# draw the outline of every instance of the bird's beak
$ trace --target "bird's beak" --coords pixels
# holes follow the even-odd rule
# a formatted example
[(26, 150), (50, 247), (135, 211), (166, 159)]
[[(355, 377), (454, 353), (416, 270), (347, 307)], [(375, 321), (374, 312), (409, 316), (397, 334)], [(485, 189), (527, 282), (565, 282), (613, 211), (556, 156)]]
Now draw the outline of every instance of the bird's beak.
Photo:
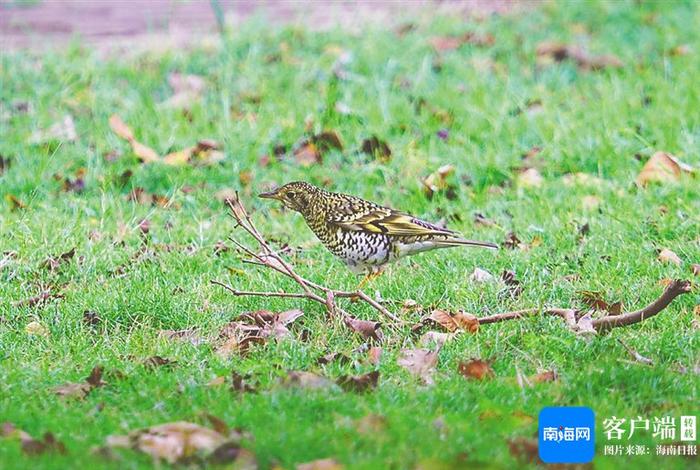
[(261, 198), (274, 199), (279, 199), (278, 192), (277, 190), (272, 190), (274, 191), (266, 192), (262, 193), (257, 196)]

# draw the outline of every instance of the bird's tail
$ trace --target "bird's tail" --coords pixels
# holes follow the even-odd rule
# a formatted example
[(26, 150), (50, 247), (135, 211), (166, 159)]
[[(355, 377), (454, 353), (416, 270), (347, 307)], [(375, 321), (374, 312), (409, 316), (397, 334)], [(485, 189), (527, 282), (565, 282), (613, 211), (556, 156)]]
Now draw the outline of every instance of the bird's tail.
[(460, 237), (453, 237), (440, 240), (436, 240), (432, 241), (437, 245), (446, 247), (453, 246), (472, 246), (493, 249), (497, 249), (500, 247), (495, 243), (485, 242), (465, 239)]

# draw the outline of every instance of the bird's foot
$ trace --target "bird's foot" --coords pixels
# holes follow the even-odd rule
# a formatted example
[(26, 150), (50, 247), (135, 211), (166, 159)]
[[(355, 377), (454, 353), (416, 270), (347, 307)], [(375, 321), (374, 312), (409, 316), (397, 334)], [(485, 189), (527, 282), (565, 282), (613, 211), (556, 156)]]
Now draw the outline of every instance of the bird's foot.
[(369, 282), (375, 279), (380, 276), (383, 272), (384, 271), (379, 270), (375, 271), (368, 274), (361, 280), (356, 289), (360, 290)]

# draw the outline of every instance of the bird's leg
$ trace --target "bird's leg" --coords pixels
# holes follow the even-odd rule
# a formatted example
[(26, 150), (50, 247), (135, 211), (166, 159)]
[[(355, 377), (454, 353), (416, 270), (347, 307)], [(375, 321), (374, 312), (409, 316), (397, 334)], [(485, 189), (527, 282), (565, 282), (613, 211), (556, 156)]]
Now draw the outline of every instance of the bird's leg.
[(383, 272), (383, 270), (379, 269), (368, 274), (361, 280), (356, 289), (359, 290), (363, 288), (367, 283), (380, 276)]

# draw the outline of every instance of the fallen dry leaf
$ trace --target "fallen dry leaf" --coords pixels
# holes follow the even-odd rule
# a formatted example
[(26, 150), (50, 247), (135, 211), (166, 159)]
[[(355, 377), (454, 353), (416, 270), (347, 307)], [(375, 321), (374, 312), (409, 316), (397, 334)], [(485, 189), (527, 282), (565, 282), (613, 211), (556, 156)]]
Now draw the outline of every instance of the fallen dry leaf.
[(164, 460), (172, 464), (186, 460), (196, 455), (212, 456), (225, 445), (230, 443), (228, 437), (214, 430), (189, 422), (181, 421), (159, 425), (131, 432), (125, 436), (109, 436), (106, 441), (107, 446), (111, 448), (123, 447), (133, 449), (145, 453), (158, 460)]
[(12, 194), (6, 194), (5, 199), (7, 201), (10, 203), (11, 209), (13, 211), (20, 209), (24, 209), (27, 207), (25, 203), (21, 200)]
[(666, 183), (679, 181), (683, 173), (690, 174), (695, 174), (694, 168), (680, 161), (672, 155), (666, 152), (659, 151), (653, 154), (651, 158), (644, 165), (636, 179), (637, 184), (643, 187), (651, 183)]
[(57, 270), (62, 264), (67, 262), (71, 260), (74, 256), (76, 252), (76, 248), (74, 246), (72, 249), (57, 256), (50, 257), (45, 260), (41, 265), (42, 268), (47, 268), (52, 272)]
[(526, 462), (533, 463), (542, 462), (539, 458), (538, 443), (537, 439), (533, 439), (521, 437), (515, 438), (507, 440), (510, 453), (514, 458)]
[(691, 270), (693, 275), (696, 276), (700, 276), (700, 264), (697, 264), (695, 263), (691, 265)]
[(401, 355), (397, 361), (398, 365), (405, 368), (413, 375), (419, 378), (426, 384), (432, 384), (434, 371), (438, 361), (438, 352), (425, 349), (402, 349)]
[(466, 378), (480, 380), (494, 377), (494, 372), (491, 367), (489, 362), (479, 359), (471, 359), (468, 361), (463, 361), (458, 364), (458, 370), (460, 374)]
[(103, 368), (100, 366), (95, 366), (84, 382), (76, 383), (68, 383), (57, 386), (53, 388), (55, 394), (63, 398), (68, 398), (83, 399), (95, 388), (105, 385), (105, 383), (102, 379), (103, 373)]
[(135, 138), (132, 129), (117, 115), (115, 114), (109, 117), (109, 124), (114, 133), (120, 137), (126, 140), (131, 144), (133, 153), (144, 163), (159, 162), (160, 158), (155, 150), (137, 141)]
[(392, 153), (387, 143), (381, 140), (377, 136), (372, 136), (362, 141), (361, 150), (363, 153), (373, 157), (382, 162), (388, 162), (391, 158)]
[(536, 383), (551, 382), (557, 381), (559, 377), (555, 370), (548, 370), (543, 372), (538, 373), (529, 377), (529, 381), (532, 383)]
[(351, 376), (341, 376), (336, 382), (340, 387), (347, 391), (362, 393), (377, 388), (380, 372), (375, 370), (366, 374)]
[(381, 325), (381, 322), (362, 320), (350, 317), (345, 317), (344, 321), (347, 326), (367, 339), (379, 342), (383, 339), (383, 335), (380, 329)]
[(50, 334), (48, 328), (41, 323), (37, 321), (30, 321), (25, 327), (25, 331), (28, 335), (33, 336), (37, 336), (48, 337)]
[(156, 355), (155, 355), (148, 358), (143, 361), (143, 365), (148, 368), (153, 369), (160, 367), (171, 367), (176, 364), (176, 361)]
[(489, 272), (483, 269), (476, 267), (469, 277), (470, 281), (474, 282), (481, 283), (491, 282), (496, 280), (495, 276)]
[(298, 147), (293, 152), (296, 162), (303, 167), (308, 167), (312, 165), (322, 163), (322, 156), (319, 150), (313, 143), (309, 141), (305, 141)]
[(445, 328), (448, 332), (454, 332), (458, 330), (467, 331), (471, 333), (476, 333), (479, 328), (478, 318), (473, 315), (460, 311), (454, 314), (440, 309), (434, 309), (429, 318)]
[(64, 141), (73, 142), (77, 140), (77, 135), (74, 122), (72, 116), (66, 114), (61, 120), (55, 123), (48, 128), (36, 131), (31, 136), (29, 140), (30, 144), (42, 144), (53, 141)]
[(438, 52), (445, 52), (457, 49), (465, 44), (471, 44), (482, 47), (491, 46), (495, 43), (495, 38), (490, 34), (486, 33), (484, 34), (472, 32), (467, 32), (460, 35), (446, 36), (436, 36), (429, 38), (430, 45)]
[(664, 248), (659, 252), (658, 259), (660, 261), (666, 263), (674, 264), (680, 266), (682, 262), (681, 258), (674, 252), (668, 249)]
[(593, 309), (606, 312), (612, 315), (621, 315), (623, 306), (621, 301), (617, 301), (613, 303), (610, 303), (604, 300), (602, 293), (590, 291), (580, 291), (577, 293), (584, 304)]
[(341, 364), (345, 364), (353, 362), (351, 358), (345, 354), (337, 352), (331, 352), (322, 356), (317, 359), (317, 364), (322, 365), (330, 364), (334, 362), (337, 362)]
[(440, 167), (434, 172), (422, 180), (423, 188), (425, 194), (430, 200), (436, 193), (444, 192), (448, 199), (456, 199), (456, 185), (448, 183), (448, 179), (455, 171), (455, 166), (448, 164)]
[(599, 70), (605, 68), (618, 68), (623, 66), (622, 61), (617, 57), (611, 54), (595, 56), (588, 53), (581, 47), (550, 41), (546, 41), (539, 44), (536, 49), (539, 64), (546, 64), (550, 62), (560, 62), (567, 59), (571, 59), (581, 68), (585, 70)]
[(332, 387), (334, 386), (333, 382), (327, 378), (311, 372), (303, 371), (288, 371), (287, 376), (281, 380), (282, 385), (286, 387), (296, 387), (308, 389), (322, 389)]
[(299, 464), (296, 466), (296, 470), (343, 470), (345, 467), (334, 459), (328, 458), (324, 459), (321, 459)]
[(380, 363), (382, 354), (382, 348), (375, 346), (371, 346), (367, 352), (367, 362), (373, 365), (377, 365)]

